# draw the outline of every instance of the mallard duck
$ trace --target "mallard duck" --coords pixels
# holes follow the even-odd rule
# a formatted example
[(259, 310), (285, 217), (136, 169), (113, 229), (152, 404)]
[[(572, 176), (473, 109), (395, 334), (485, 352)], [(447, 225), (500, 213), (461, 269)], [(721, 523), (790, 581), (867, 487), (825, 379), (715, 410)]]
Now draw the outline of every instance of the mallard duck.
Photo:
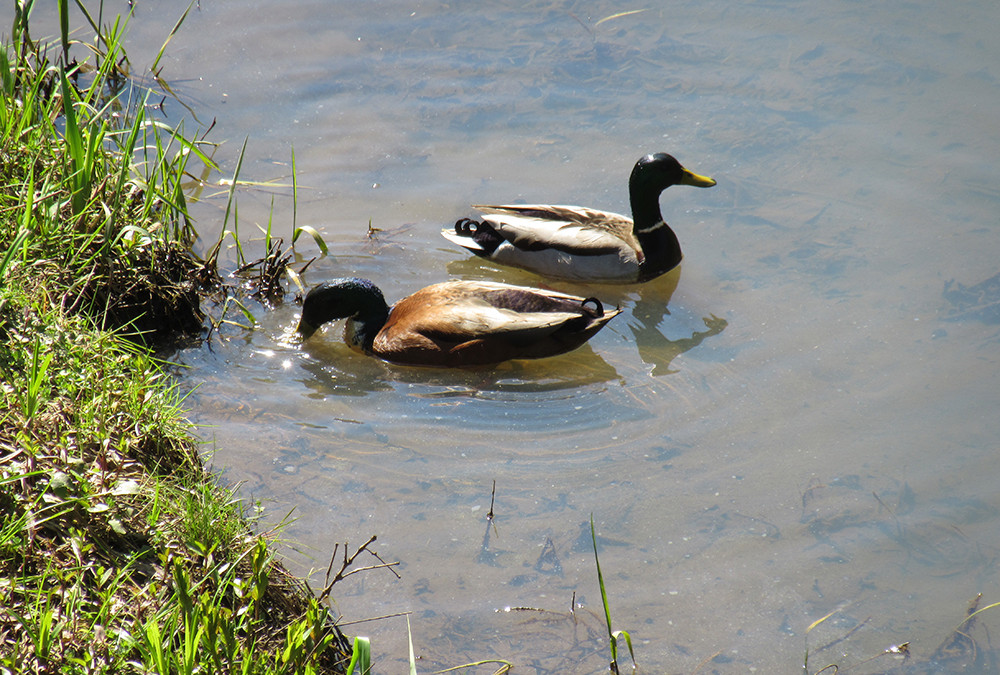
[(579, 347), (622, 310), (605, 311), (599, 300), (574, 296), (552, 291), (481, 281), (452, 281), (428, 286), (399, 301), (390, 310), (381, 291), (369, 280), (358, 278), (340, 278), (318, 285), (306, 294), (297, 331), (305, 340), (327, 321), (346, 317), (345, 340), (348, 344), (388, 361), (402, 364), (436, 366), (472, 366), (493, 364), (510, 359), (540, 358), (563, 353)]
[(636, 163), (629, 180), (630, 200), (634, 220), (623, 215), (576, 206), (532, 205), (473, 205), (484, 214), (481, 222), (466, 218), (457, 221), (453, 230), (442, 230), (445, 237), (481, 257), (534, 272), (544, 276), (583, 281), (625, 283), (648, 281), (669, 271), (680, 263), (682, 255), (677, 237), (662, 217), (659, 206), (659, 193), (674, 184), (708, 188), (717, 184), (713, 178), (696, 174), (686, 169), (671, 155), (664, 153), (646, 155)]

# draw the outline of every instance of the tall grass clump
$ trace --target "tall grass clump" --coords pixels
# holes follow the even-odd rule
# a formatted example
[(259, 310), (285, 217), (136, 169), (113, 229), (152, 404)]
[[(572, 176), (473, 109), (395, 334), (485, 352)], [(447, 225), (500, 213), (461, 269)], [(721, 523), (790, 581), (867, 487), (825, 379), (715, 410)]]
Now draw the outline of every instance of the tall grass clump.
[(212, 283), (214, 272), (189, 253), (195, 235), (187, 211), (189, 161), (209, 165), (204, 139), (189, 138), (150, 115), (149, 90), (135, 81), (122, 45), (125, 21), (117, 19), (104, 28), (78, 4), (96, 35), (89, 45), (70, 38), (67, 0), (58, 1), (62, 33), (53, 47), (32, 40), (29, 29), (32, 0), (18, 1), (11, 39), (0, 46), (0, 273), (0, 672), (71, 673), (301, 673), (342, 671), (350, 649), (325, 607), (279, 565), (240, 501), (205, 471), (183, 414), (183, 399), (150, 348), (163, 338), (203, 330), (197, 287)]
[[(5, 266), (30, 268), (30, 277), (38, 281), (49, 279), (63, 290), (62, 307), (91, 316), (100, 327), (124, 330), (137, 339), (151, 341), (180, 332), (198, 332), (203, 322), (196, 285), (210, 282), (212, 273), (189, 254), (195, 235), (188, 213), (184, 187), (191, 182), (188, 164), (194, 160), (211, 167), (204, 138), (187, 138), (180, 127), (172, 129), (150, 115), (148, 101), (153, 92), (136, 82), (122, 47), (124, 21), (118, 18), (86, 45), (69, 38), (66, 1), (58, 3), (63, 20), (60, 49), (54, 50), (31, 38), (28, 21), (34, 2), (19, 2), (10, 42), (0, 49), (0, 85), (3, 89), (3, 105), (0, 114), (0, 171), (6, 177), (0, 189), (0, 247), (12, 252)], [(68, 58), (74, 47), (89, 58), (81, 62)], [(79, 6), (95, 30), (98, 24)]]

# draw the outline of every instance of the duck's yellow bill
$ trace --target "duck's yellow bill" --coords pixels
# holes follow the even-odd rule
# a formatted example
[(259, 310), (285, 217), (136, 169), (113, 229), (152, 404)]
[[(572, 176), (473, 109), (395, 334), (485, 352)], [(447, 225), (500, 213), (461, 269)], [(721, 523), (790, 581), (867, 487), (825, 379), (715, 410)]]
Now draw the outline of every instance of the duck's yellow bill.
[(696, 174), (686, 169), (683, 169), (682, 178), (679, 182), (679, 184), (699, 187), (711, 187), (717, 184), (713, 178)]

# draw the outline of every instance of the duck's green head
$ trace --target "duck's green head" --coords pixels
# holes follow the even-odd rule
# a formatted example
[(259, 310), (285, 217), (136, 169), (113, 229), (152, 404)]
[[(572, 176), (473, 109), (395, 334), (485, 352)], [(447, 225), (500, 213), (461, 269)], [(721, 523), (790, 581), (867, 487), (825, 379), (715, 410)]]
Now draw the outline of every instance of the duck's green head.
[(635, 165), (630, 180), (630, 185), (633, 191), (652, 192), (658, 193), (669, 187), (675, 185), (686, 185), (705, 188), (715, 186), (716, 182), (713, 178), (693, 173), (681, 165), (672, 155), (665, 153), (657, 153), (644, 156)]
[(303, 339), (308, 338), (324, 324), (330, 321), (343, 318), (351, 318), (358, 325), (355, 331), (361, 342), (369, 343), (384, 324), (389, 310), (382, 293), (370, 280), (359, 278), (338, 278), (318, 285), (309, 291), (303, 302), (302, 312), (297, 331)]

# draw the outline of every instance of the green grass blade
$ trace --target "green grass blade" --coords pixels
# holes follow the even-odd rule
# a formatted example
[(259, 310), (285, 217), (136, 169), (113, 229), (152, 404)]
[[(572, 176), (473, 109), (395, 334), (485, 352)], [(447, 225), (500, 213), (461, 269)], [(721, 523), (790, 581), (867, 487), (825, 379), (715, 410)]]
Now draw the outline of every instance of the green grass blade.
[(292, 240), (293, 245), (300, 235), (303, 233), (309, 234), (320, 249), (324, 256), (328, 255), (329, 251), (328, 246), (320, 233), (314, 228), (308, 225), (304, 225), (294, 229)]
[(265, 251), (270, 252), (272, 245), (272, 233), (274, 210), (274, 196), (272, 195), (270, 204), (270, 208), (267, 225), (264, 231), (265, 238), (264, 247)]
[[(4, 95), (10, 97), (14, 97), (14, 86), (15, 80), (11, 62), (8, 56), (6, 47), (0, 50), (0, 83)], [(0, 107), (4, 120), (4, 127), (6, 127), (6, 120), (7, 106)]]
[(49, 365), (54, 355), (51, 351), (43, 356), (40, 355), (41, 347), (40, 339), (36, 336), (34, 342), (30, 370), (28, 374), (28, 385), (24, 405), (25, 418), (30, 421), (36, 414), (40, 406), (42, 385), (45, 381)]
[(85, 142), (83, 130), (75, 109), (73, 91), (69, 84), (65, 69), (60, 69), (60, 78), (65, 128), (64, 135), (70, 160), (71, 203), (74, 215), (80, 215), (86, 207), (92, 187), (91, 183), (95, 165), (102, 153), (103, 129), (90, 131)]
[(957, 634), (963, 626), (979, 614), (995, 608), (1000, 607), (1000, 602), (992, 603), (975, 611), (968, 614), (952, 631)]
[(408, 638), (409, 658), (409, 675), (417, 675), (415, 659), (409, 617), (409, 616), (406, 617)]
[(160, 49), (150, 68), (151, 71), (156, 72), (158, 64), (171, 40), (178, 31), (186, 19), (189, 13), (194, 6), (197, 0), (192, 0), (186, 9), (170, 31), (166, 39)]
[(612, 629), (612, 624), (608, 599), (599, 560), (596, 539), (595, 529), (593, 516), (591, 513), (590, 526), (595, 557), (595, 561), (602, 600), (611, 650), (612, 663), (617, 665), (617, 639)]
[[(250, 330), (257, 322), (251, 310), (244, 305), (238, 298), (232, 297), (227, 297), (224, 303), (222, 311), (222, 317), (219, 323), (226, 323), (237, 326), (246, 330)], [(231, 305), (234, 305), (243, 315), (250, 324), (246, 325), (226, 319), (225, 318), (227, 311)]]
[(481, 665), (492, 664), (500, 664), (500, 668), (494, 671), (494, 675), (502, 675), (511, 671), (514, 666), (512, 662), (502, 659), (485, 659), (480, 661), (472, 662), (440, 670), (434, 672), (434, 675), (439, 675), (460, 670), (477, 667)]
[(371, 647), (369, 638), (359, 636), (354, 639), (353, 645), (352, 658), (346, 670), (346, 675), (354, 675), (355, 669), (359, 668), (359, 675), (366, 675), (370, 672), (371, 664)]
[(25, 246), (31, 230), (34, 201), (34, 195), (33, 166), (29, 171), (25, 201), (25, 209), (22, 217), (18, 234), (0, 259), (0, 280), (4, 279), (7, 270), (13, 261), (14, 257), (19, 254), (23, 257)]
[[(100, 17), (96, 22), (86, 7), (81, 0), (75, 0), (75, 3), (78, 9), (85, 18), (99, 40), (107, 44), (105, 38), (100, 29)], [(101, 3), (101, 7), (103, 8), (103, 3)]]
[(633, 10), (620, 12), (603, 18), (596, 22), (593, 27), (595, 27), (607, 21), (608, 21), (623, 17), (641, 13), (647, 11), (647, 9), (639, 9), (637, 10)]
[[(14, 2), (15, 14), (12, 30), (12, 44), (25, 46), (30, 43), (30, 38), (28, 28), (30, 15), (34, 5), (34, 0), (24, 0), (24, 2)], [(22, 45), (22, 37), (23, 37), (25, 45)]]
[[(178, 129), (173, 128), (161, 121), (155, 120), (145, 120), (145, 124), (151, 127), (155, 127), (156, 130), (169, 132), (171, 136), (171, 140), (176, 140), (183, 148), (184, 152), (193, 154), (209, 168), (215, 170), (219, 168), (217, 164), (199, 148), (199, 141), (187, 139), (180, 133)], [(204, 144), (211, 145), (207, 140)]]
[(58, 4), (60, 23), (60, 35), (63, 54), (63, 62), (64, 66), (68, 67), (69, 61), (69, 23), (68, 0), (58, 0)]
[(619, 630), (612, 635), (618, 640), (624, 637), (628, 648), (629, 653), (635, 668), (637, 665), (630, 635), (627, 631)]
[(292, 205), (293, 213), (292, 215), (293, 219), (293, 234), (297, 229), (297, 174), (294, 147), (292, 147), (291, 152), (292, 187), (292, 191), (293, 201)]
[(70, 155), (74, 163), (82, 162), (83, 152), (83, 142), (73, 102), (72, 92), (64, 68), (60, 73), (60, 81), (63, 100), (63, 111), (65, 118), (65, 137)]
[(224, 232), (228, 224), (231, 212), (234, 214), (234, 222), (233, 231), (237, 249), (238, 263), (241, 265), (245, 263), (245, 258), (239, 237), (238, 218), (238, 212), (235, 202), (235, 191), (238, 184), (240, 172), (245, 155), (248, 137), (246, 137), (238, 157), (237, 164), (229, 189), (226, 209), (223, 224), (223, 230)]
[(147, 653), (146, 656), (155, 671), (164, 675), (170, 672), (170, 659), (168, 653), (164, 649), (163, 641), (161, 637), (157, 617), (154, 617), (146, 624), (143, 636)]

